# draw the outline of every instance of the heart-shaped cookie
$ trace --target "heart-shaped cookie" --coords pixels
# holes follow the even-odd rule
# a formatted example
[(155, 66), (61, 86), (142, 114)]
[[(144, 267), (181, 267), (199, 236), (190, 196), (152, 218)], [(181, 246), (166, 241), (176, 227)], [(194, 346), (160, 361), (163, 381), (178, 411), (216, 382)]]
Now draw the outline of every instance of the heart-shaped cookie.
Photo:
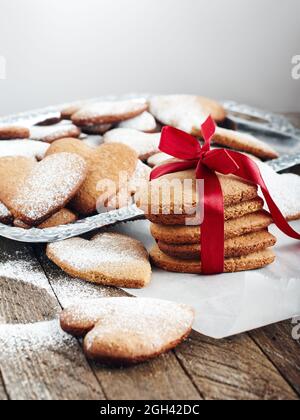
[(58, 139), (70, 137), (78, 138), (81, 133), (80, 129), (74, 125), (68, 122), (63, 121), (57, 124), (52, 125), (48, 126), (33, 126), (30, 130), (30, 139), (40, 141), (42, 142), (51, 143)]
[(24, 157), (2, 157), (0, 160), (0, 200), (9, 208), (18, 188), (23, 185), (25, 180), (33, 168), (37, 164), (35, 160), (30, 158)]
[(85, 336), (84, 343), (84, 351), (89, 358), (95, 359), (115, 364), (129, 364), (142, 362), (155, 357), (174, 348), (188, 336), (191, 330), (194, 319), (194, 310), (189, 306), (163, 300), (144, 298), (119, 297), (114, 298), (96, 299), (81, 304), (72, 306), (63, 311), (60, 318), (61, 327), (65, 331), (76, 336)]
[(0, 140), (20, 139), (24, 139), (29, 138), (29, 136), (30, 132), (29, 132), (28, 128), (23, 127), (19, 126), (12, 126), (2, 125), (4, 126), (0, 126)]
[(137, 152), (141, 160), (146, 160), (152, 155), (159, 151), (159, 147), (161, 135), (160, 133), (145, 133), (132, 129), (118, 128), (109, 131), (105, 134), (103, 138), (105, 143), (121, 143), (126, 145), (130, 147)]
[(109, 102), (103, 102), (95, 103), (88, 105), (84, 107), (74, 114), (73, 114), (71, 118), (74, 123), (78, 126), (83, 126), (103, 124), (120, 122), (134, 117), (141, 114), (148, 109), (148, 103), (143, 99), (136, 99), (132, 100)]
[(125, 145), (119, 144), (103, 144), (96, 148), (91, 147), (76, 139), (62, 139), (52, 144), (47, 153), (48, 156), (58, 153), (65, 152), (75, 153), (82, 157), (86, 160), (88, 167), (88, 173), (85, 181), (77, 195), (72, 201), (71, 205), (79, 214), (88, 215), (94, 213), (98, 207), (104, 204), (101, 200), (101, 196), (106, 193), (105, 185), (100, 186), (101, 181), (108, 181), (114, 183), (116, 187), (116, 192), (122, 187), (120, 177), (120, 173), (126, 174), (130, 179), (134, 173), (138, 162), (136, 153), (131, 149)]
[(74, 238), (59, 242), (47, 245), (47, 256), (58, 266), (73, 277), (77, 277), (95, 283), (118, 287), (135, 288), (141, 288), (146, 286), (150, 282), (151, 274), (151, 268), (148, 257), (148, 253), (140, 242), (130, 237), (115, 233), (98, 234), (89, 241), (81, 238)]
[(148, 133), (154, 132), (157, 128), (157, 124), (155, 118), (148, 112), (146, 111), (144, 112), (138, 116), (128, 120), (119, 123), (118, 128), (134, 129), (140, 131)]
[(35, 164), (33, 168), (22, 184), (19, 185), (16, 193), (9, 203), (9, 208), (12, 212), (15, 218), (21, 220), (25, 223), (31, 225), (38, 225), (62, 208), (71, 200), (78, 191), (85, 179), (87, 172), (87, 166), (84, 159), (75, 154), (67, 153), (60, 153), (46, 158), (40, 162)]
[(5, 141), (0, 141), (0, 158), (4, 157), (13, 156), (34, 158), (39, 160), (43, 159), (44, 156), (49, 147), (49, 144), (37, 141), (29, 140), (9, 140)]
[(157, 96), (150, 99), (149, 104), (150, 113), (155, 116), (156, 119), (165, 125), (173, 126), (193, 135), (201, 135), (201, 125), (210, 114), (216, 122), (221, 122), (225, 120), (226, 116), (226, 110), (218, 103), (210, 99), (198, 96), (188, 95), (170, 95), (168, 96)]

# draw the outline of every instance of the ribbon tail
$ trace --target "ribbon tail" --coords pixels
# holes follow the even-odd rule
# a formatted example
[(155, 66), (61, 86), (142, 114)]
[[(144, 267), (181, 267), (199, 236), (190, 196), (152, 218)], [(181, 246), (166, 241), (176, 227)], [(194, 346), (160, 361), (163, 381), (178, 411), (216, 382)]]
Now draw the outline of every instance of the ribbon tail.
[(224, 272), (224, 206), (222, 189), (218, 178), (214, 171), (199, 162), (196, 173), (197, 180), (204, 180), (204, 197), (202, 197), (202, 189), (200, 189), (200, 185), (198, 185), (199, 201), (204, 198), (204, 218), (201, 227), (201, 258), (202, 274), (218, 274)]
[(247, 181), (249, 181), (259, 186), (264, 196), (270, 212), (276, 226), (284, 233), (288, 236), (294, 239), (300, 240), (300, 234), (291, 227), (282, 213), (272, 198), (264, 180), (257, 164), (253, 160), (248, 157), (237, 152), (229, 151), (229, 153), (237, 163), (239, 167), (235, 174), (236, 175)]

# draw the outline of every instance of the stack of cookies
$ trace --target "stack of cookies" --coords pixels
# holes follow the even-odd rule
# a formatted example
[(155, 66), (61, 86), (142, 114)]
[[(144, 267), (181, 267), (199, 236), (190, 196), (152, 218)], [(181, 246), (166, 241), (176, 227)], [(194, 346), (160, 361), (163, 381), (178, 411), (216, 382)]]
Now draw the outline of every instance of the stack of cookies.
[[(194, 169), (166, 175), (150, 182), (148, 189), (141, 192), (137, 198), (138, 206), (144, 210), (147, 218), (151, 221), (151, 232), (157, 243), (150, 253), (153, 263), (157, 266), (168, 271), (201, 274), (201, 234), (200, 217), (195, 217), (199, 202)], [(276, 239), (268, 230), (269, 225), (272, 224), (272, 219), (268, 212), (263, 210), (264, 202), (258, 195), (257, 187), (234, 176), (218, 175), (223, 192), (225, 215), (225, 272), (234, 272), (261, 268), (274, 262), (275, 258), (274, 253), (269, 249), (276, 244)], [(169, 185), (169, 191), (166, 190), (166, 185)]]

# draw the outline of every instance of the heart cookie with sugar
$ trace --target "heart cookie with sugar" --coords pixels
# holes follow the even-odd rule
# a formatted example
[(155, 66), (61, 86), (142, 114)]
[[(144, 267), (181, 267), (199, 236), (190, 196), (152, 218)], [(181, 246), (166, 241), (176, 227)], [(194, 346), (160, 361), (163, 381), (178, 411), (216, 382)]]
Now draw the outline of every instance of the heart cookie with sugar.
[(19, 185), (15, 194), (10, 201), (9, 207), (15, 218), (20, 220), (29, 225), (37, 225), (44, 221), (66, 205), (74, 196), (78, 191), (85, 179), (87, 172), (87, 166), (84, 160), (79, 155), (68, 153), (60, 153), (46, 158), (40, 162), (36, 163), (28, 175), (24, 180), (24, 182)]
[(23, 185), (25, 180), (31, 171), (37, 163), (34, 159), (23, 157), (16, 156), (16, 157), (9, 156), (0, 158), (0, 199), (6, 207), (10, 208), (11, 201), (14, 197), (19, 187)]
[(80, 109), (79, 111), (72, 115), (71, 119), (73, 123), (80, 127), (85, 126), (120, 122), (137, 116), (139, 115), (148, 109), (148, 103), (143, 99), (136, 99), (132, 100), (109, 102), (104, 102), (94, 103), (86, 106)]
[(218, 103), (210, 99), (198, 96), (188, 95), (169, 95), (165, 96), (157, 96), (150, 99), (149, 104), (150, 113), (155, 116), (156, 119), (165, 125), (167, 125), (175, 127), (193, 135), (201, 135), (201, 125), (210, 114), (217, 123), (224, 121), (227, 115), (226, 110)]
[(130, 147), (137, 152), (140, 159), (145, 160), (151, 156), (159, 151), (159, 147), (161, 135), (160, 133), (145, 133), (132, 129), (118, 128), (109, 131), (105, 134), (103, 138), (105, 143), (120, 143), (125, 144)]
[(58, 139), (70, 137), (78, 138), (81, 133), (80, 129), (74, 125), (68, 122), (60, 122), (60, 123), (48, 126), (33, 126), (30, 130), (30, 139), (40, 141), (42, 142), (51, 143)]
[(174, 348), (190, 334), (194, 318), (194, 312), (192, 308), (186, 305), (157, 299), (143, 298), (117, 297), (113, 298), (97, 299), (69, 307), (62, 312), (60, 319), (62, 329), (68, 333), (77, 336), (84, 336), (84, 350), (87, 357), (114, 364), (131, 364), (146, 361)]
[(88, 174), (80, 190), (71, 203), (72, 208), (83, 215), (88, 215), (96, 212), (97, 207), (105, 204), (105, 200), (101, 201), (101, 199), (107, 192), (107, 185), (100, 185), (101, 181), (115, 183), (116, 194), (126, 180), (119, 179), (121, 173), (126, 174), (130, 180), (136, 169), (138, 159), (136, 153), (131, 149), (125, 145), (121, 144), (103, 144), (96, 148), (91, 147), (76, 139), (62, 139), (52, 144), (47, 153), (47, 156), (63, 152), (75, 153), (84, 158), (88, 166)]
[(118, 128), (134, 129), (140, 131), (148, 133), (154, 132), (157, 128), (157, 124), (155, 118), (148, 112), (146, 111), (144, 112), (138, 116), (128, 120), (119, 123)]
[(47, 150), (48, 150), (49, 144), (43, 143), (38, 141), (28, 140), (9, 140), (5, 141), (0, 141), (0, 158), (4, 157), (13, 156), (21, 156), (23, 157), (34, 158), (38, 160), (42, 160)]
[(74, 238), (59, 242), (49, 244), (46, 251), (48, 258), (70, 275), (91, 282), (111, 286), (131, 288), (141, 288), (146, 286), (150, 282), (151, 276), (151, 268), (148, 257), (148, 254), (142, 243), (130, 237), (116, 233), (104, 233), (95, 235), (90, 241), (79, 238)]
[(223, 128), (217, 127), (213, 140), (214, 143), (227, 147), (249, 153), (259, 158), (264, 159), (273, 159), (279, 156), (277, 152), (270, 146), (266, 143), (249, 134), (231, 130)]
[(28, 128), (23, 127), (19, 126), (14, 126), (2, 125), (4, 126), (0, 126), (0, 140), (20, 139), (24, 139), (29, 138), (30, 133), (28, 129)]

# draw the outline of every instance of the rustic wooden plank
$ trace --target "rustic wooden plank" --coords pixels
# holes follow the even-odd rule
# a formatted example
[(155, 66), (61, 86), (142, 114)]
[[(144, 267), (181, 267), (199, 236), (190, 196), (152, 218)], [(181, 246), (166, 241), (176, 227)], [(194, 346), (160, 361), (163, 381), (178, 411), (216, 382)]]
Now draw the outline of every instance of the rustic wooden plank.
[(285, 380), (281, 376), (272, 364), (253, 341), (245, 334), (229, 339), (217, 341), (203, 336), (194, 332), (188, 341), (175, 351), (178, 358), (189, 374), (205, 399), (264, 400), (279, 399), (297, 399), (297, 395)]
[[(281, 322), (249, 333), (252, 338), (264, 353), (276, 367), (278, 370), (300, 397), (300, 342), (292, 338), (292, 332), (296, 325), (293, 325), (291, 321)], [(299, 325), (298, 327), (297, 327), (300, 332)]]
[(8, 400), (8, 396), (5, 390), (5, 387), (4, 382), (2, 377), (1, 368), (0, 369), (0, 401)]
[(83, 355), (77, 340), (61, 332), (57, 318), (60, 307), (45, 275), (38, 261), (29, 246), (10, 241), (5, 239), (0, 239), (0, 368), (2, 376), (2, 380), (9, 398), (14, 400), (25, 399), (35, 400), (40, 399), (103, 399), (104, 395), (98, 382)]
[[(113, 400), (118, 399), (122, 400), (126, 399), (135, 400), (147, 399), (151, 400), (164, 399), (174, 400), (183, 398), (189, 400), (197, 400), (201, 399), (201, 395), (197, 390), (172, 352), (171, 352), (150, 362), (127, 368), (117, 369), (107, 367), (94, 363), (91, 364), (95, 374), (101, 384), (107, 398)], [(49, 261), (45, 255), (43, 247), (36, 247), (35, 250), (56, 295), (62, 306), (68, 305), (77, 300), (93, 298), (116, 296), (125, 296), (124, 292), (117, 289), (104, 287), (87, 283), (78, 279), (73, 279)]]

